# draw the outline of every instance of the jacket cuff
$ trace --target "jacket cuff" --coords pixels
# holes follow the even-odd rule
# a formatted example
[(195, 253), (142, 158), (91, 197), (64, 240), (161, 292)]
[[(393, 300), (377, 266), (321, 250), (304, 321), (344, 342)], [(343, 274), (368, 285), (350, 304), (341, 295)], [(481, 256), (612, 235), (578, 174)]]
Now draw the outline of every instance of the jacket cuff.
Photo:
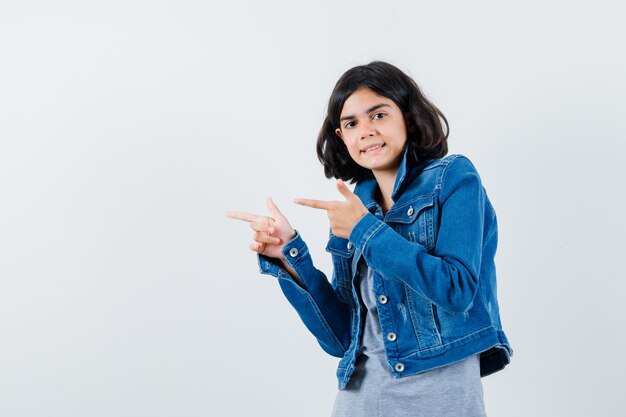
[(350, 242), (362, 253), (365, 253), (365, 248), (371, 237), (378, 232), (381, 228), (385, 226), (385, 223), (377, 218), (371, 213), (367, 213), (357, 222), (349, 237)]
[[(281, 251), (286, 261), (294, 270), (296, 269), (295, 265), (308, 254), (308, 249), (299, 232), (295, 230), (296, 234), (292, 239), (284, 245)], [(271, 275), (280, 279), (285, 278), (292, 280), (291, 276), (284, 267), (283, 263), (280, 259), (266, 256), (267, 255), (258, 254), (258, 261), (261, 274)]]

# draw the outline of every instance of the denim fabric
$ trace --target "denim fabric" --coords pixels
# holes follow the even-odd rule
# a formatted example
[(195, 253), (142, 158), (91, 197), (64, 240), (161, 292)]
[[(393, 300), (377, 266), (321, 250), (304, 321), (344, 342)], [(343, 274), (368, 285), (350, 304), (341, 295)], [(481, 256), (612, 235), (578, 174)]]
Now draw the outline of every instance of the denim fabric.
[(361, 343), (363, 314), (355, 286), (358, 260), (362, 255), (373, 272), (373, 289), (376, 297), (387, 360), (394, 377), (401, 377), (447, 365), (480, 353), (481, 377), (496, 372), (507, 365), (513, 352), (502, 329), (496, 291), (496, 271), (494, 259), (497, 245), (497, 226), (496, 215), (474, 166), (467, 157), (457, 154), (423, 162), (416, 166), (408, 166), (405, 150), (392, 195), (393, 205), (385, 215), (375, 200), (377, 185), (375, 179), (367, 179), (357, 184), (354, 191), (369, 211), (355, 226), (348, 240), (331, 234), (326, 249), (332, 256), (333, 270), (332, 283), (314, 266), (306, 244), (299, 233), (283, 247), (283, 255), (301, 279), (302, 285), (297, 284), (278, 260), (259, 255), (258, 259), (261, 273), (276, 276), (284, 294), (324, 350), (331, 355), (341, 358), (337, 372), (339, 389), (344, 389), (354, 370)]

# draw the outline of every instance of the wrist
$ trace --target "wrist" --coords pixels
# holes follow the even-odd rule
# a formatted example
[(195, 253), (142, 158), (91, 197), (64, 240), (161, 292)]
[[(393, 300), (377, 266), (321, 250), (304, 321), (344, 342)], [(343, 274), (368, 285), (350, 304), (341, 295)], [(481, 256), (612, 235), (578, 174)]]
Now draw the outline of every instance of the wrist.
[(293, 249), (294, 245), (298, 245), (298, 243), (294, 241), (298, 238), (299, 234), (297, 230), (293, 229), (291, 233), (288, 234), (289, 237), (284, 240), (283, 244), (278, 252), (277, 259), (281, 261), (284, 265), (289, 265), (287, 258), (288, 254), (291, 250), (295, 250), (297, 252), (298, 249)]

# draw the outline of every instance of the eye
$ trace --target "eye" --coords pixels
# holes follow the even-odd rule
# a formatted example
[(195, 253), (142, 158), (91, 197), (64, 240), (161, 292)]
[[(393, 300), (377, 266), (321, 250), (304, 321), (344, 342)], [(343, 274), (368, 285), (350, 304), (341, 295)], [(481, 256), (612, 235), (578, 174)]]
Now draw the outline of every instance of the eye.
[[(374, 114), (373, 118), (375, 119), (379, 119), (384, 117), (387, 115), (384, 113), (378, 113)], [(378, 117), (379, 116), (381, 117)]]
[(354, 122), (352, 121), (351, 121), (345, 124), (346, 129), (347, 128), (349, 128), (353, 127)]

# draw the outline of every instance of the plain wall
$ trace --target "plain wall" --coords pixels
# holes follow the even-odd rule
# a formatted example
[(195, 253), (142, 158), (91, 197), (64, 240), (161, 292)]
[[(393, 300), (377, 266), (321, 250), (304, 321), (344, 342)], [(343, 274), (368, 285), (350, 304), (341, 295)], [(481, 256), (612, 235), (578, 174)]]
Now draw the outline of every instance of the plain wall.
[(141, 1), (97, 2), (2, 1), (0, 15), (0, 416), (329, 416), (336, 392), (335, 359), (326, 355), (299, 320), (272, 277), (260, 275), (247, 224), (224, 217), (227, 209), (266, 214), (265, 197), (270, 195), (309, 244), (316, 266), (330, 275), (330, 257), (324, 250), (329, 226), (324, 213), (293, 204), (293, 198), (341, 199), (331, 180), (326, 180), (315, 153), (315, 141), (334, 82), (350, 67), (378, 59), (392, 62), (412, 76), (450, 121), (450, 153), (464, 153), (475, 163), (498, 215), (500, 241), (496, 258), (501, 319), (515, 353), (506, 370), (482, 379), (489, 416), (618, 416), (626, 409), (624, 267), (624, 113), (626, 101), (623, 12), (619, 2), (533, 1), (379, 2), (371, 1), (271, 2)]

